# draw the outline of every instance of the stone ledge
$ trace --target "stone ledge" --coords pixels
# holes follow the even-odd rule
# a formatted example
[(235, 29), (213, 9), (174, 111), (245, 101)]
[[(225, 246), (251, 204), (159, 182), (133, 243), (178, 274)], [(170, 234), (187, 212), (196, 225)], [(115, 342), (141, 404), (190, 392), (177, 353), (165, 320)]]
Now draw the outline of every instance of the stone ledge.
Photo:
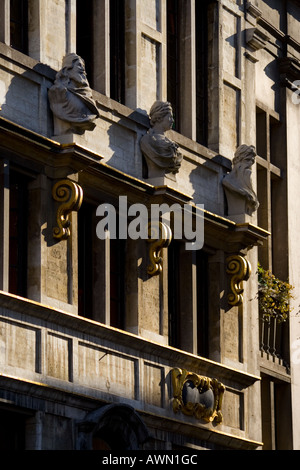
[[(85, 417), (87, 412), (93, 411), (98, 407), (104, 406), (113, 402), (78, 393), (71, 390), (65, 390), (45, 384), (2, 374), (0, 374), (0, 403), (2, 402), (7, 406), (22, 408), (27, 413), (45, 410), (45, 400), (47, 400), (47, 408), (48, 412), (58, 413), (57, 412), (61, 406), (70, 418), (77, 417), (77, 422)], [(170, 429), (175, 432), (197, 439), (210, 442), (217, 445), (243, 450), (255, 450), (262, 446), (264, 443), (247, 438), (243, 431), (236, 435), (197, 423), (184, 422), (178, 419), (156, 414), (152, 412), (140, 409), (136, 407), (136, 411), (151, 432), (151, 428), (157, 429), (161, 432), (170, 432)], [(30, 407), (28, 400), (28, 395), (30, 395)], [(74, 414), (75, 408), (78, 411)]]
[(260, 380), (260, 377), (243, 371), (238, 370), (214, 361), (168, 346), (157, 343), (125, 331), (88, 319), (56, 309), (46, 305), (1, 291), (0, 292), (0, 304), (3, 318), (9, 316), (9, 312), (14, 312), (26, 316), (27, 324), (30, 323), (30, 317), (44, 321), (47, 325), (51, 323), (57, 327), (67, 329), (71, 332), (80, 332), (82, 336), (88, 335), (98, 339), (107, 341), (111, 344), (116, 345), (117, 349), (121, 347), (129, 354), (134, 350), (140, 358), (142, 353), (145, 357), (156, 357), (160, 362), (168, 361), (171, 367), (183, 367), (211, 377), (217, 377), (221, 380), (226, 379), (245, 386), (249, 386)]
[(263, 445), (262, 442), (249, 439), (242, 435), (238, 436), (233, 434), (215, 429), (208, 428), (201, 424), (195, 425), (188, 423), (183, 423), (182, 421), (172, 418), (158, 417), (150, 413), (138, 411), (148, 428), (156, 428), (159, 420), (159, 428), (169, 433), (171, 428), (173, 432), (178, 432), (181, 434), (186, 435), (222, 446), (227, 446), (231, 448), (243, 450), (255, 450)]
[(56, 75), (56, 71), (49, 66), (38, 61), (25, 54), (14, 49), (1, 42), (0, 43), (0, 56), (4, 57), (7, 61), (13, 62), (19, 66), (32, 72), (32, 71), (38, 74), (51, 80), (54, 80)]

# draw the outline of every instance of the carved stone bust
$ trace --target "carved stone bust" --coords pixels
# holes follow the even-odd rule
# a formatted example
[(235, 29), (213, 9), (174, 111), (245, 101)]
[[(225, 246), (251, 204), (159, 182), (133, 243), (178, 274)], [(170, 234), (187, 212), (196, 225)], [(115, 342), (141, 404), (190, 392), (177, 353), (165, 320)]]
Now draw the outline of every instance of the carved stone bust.
[(179, 172), (182, 160), (182, 156), (178, 149), (178, 145), (167, 137), (165, 134), (166, 131), (170, 130), (174, 122), (173, 117), (172, 107), (169, 102), (157, 101), (151, 107), (149, 115), (151, 128), (149, 130), (146, 135), (143, 136), (140, 142), (141, 149), (146, 161), (148, 169), (148, 178), (153, 178), (165, 176), (170, 178), (176, 181), (175, 175)]
[(242, 145), (236, 150), (232, 165), (232, 171), (223, 178), (223, 183), (228, 205), (228, 216), (247, 215), (252, 216), (254, 212), (258, 209), (259, 203), (256, 194), (253, 189), (252, 182), (252, 167), (255, 162), (256, 152), (254, 146)]
[(55, 83), (50, 89), (48, 95), (49, 95), (50, 107), (54, 116), (54, 134), (59, 136), (64, 134), (73, 133), (82, 135), (87, 130), (93, 130), (95, 127), (95, 120), (100, 116), (92, 95), (86, 75), (84, 60), (77, 55), (72, 53), (66, 55), (63, 60), (62, 69), (57, 73)]

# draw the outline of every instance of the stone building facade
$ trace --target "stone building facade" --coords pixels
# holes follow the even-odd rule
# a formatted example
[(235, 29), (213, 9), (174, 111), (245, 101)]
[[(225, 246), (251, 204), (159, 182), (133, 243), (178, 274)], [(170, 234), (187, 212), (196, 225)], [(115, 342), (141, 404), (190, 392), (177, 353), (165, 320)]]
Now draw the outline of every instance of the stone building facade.
[[(296, 0), (123, 0), (0, 0), (0, 227), (0, 449), (111, 450), (300, 449), (300, 417), (296, 402), (300, 392), (299, 259), (298, 234), (299, 221), (300, 85), (300, 2)], [(287, 281), (294, 287), (287, 320), (280, 323), (279, 314), (263, 315), (259, 300), (258, 264), (282, 281)], [(163, 205), (170, 217), (154, 221), (141, 218), (141, 213)]]

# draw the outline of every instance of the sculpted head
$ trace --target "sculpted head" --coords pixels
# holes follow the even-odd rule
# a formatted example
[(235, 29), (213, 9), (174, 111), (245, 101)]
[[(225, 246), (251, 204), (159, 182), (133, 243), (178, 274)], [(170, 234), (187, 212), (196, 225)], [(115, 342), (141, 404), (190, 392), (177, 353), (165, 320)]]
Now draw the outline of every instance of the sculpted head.
[(65, 85), (74, 86), (80, 88), (88, 88), (89, 86), (85, 69), (85, 64), (82, 58), (78, 56), (78, 55), (74, 53), (70, 53), (65, 56), (63, 60), (62, 67), (56, 78), (56, 82), (61, 82)]
[[(251, 215), (258, 208), (259, 204), (257, 197), (252, 185), (252, 167), (255, 162), (256, 151), (254, 146), (242, 145), (237, 148), (232, 164), (233, 168), (231, 172), (224, 177), (223, 181), (223, 185), (227, 193), (228, 207), (229, 213), (234, 214), (238, 210), (239, 206), (237, 195), (245, 199), (245, 207), (244, 209), (245, 213)], [(240, 210), (240, 214), (244, 211)]]
[(160, 101), (156, 101), (152, 106), (149, 114), (150, 120), (150, 124), (152, 128), (158, 128), (163, 132), (167, 130), (171, 129), (174, 121), (173, 116), (172, 105), (168, 102)]
[(235, 153), (235, 155), (233, 159), (233, 165), (234, 169), (240, 171), (249, 170), (255, 162), (256, 151), (254, 146), (249, 146), (244, 144), (240, 146), (239, 146)]
[(88, 82), (83, 59), (73, 52), (64, 56), (61, 70), (57, 73), (55, 83), (49, 90), (48, 94), (50, 103), (50, 107), (54, 116), (54, 134), (58, 136), (70, 133), (82, 134), (87, 130), (93, 130), (96, 125), (94, 121), (99, 117), (97, 106), (93, 98), (91, 89)]
[(150, 110), (149, 115), (151, 128), (147, 132), (140, 140), (140, 146), (148, 167), (148, 178), (159, 178), (166, 177), (176, 182), (175, 175), (179, 171), (183, 157), (178, 148), (178, 144), (169, 138), (165, 133), (167, 131), (171, 129), (174, 121), (173, 116), (172, 107), (170, 103), (165, 101), (155, 101)]

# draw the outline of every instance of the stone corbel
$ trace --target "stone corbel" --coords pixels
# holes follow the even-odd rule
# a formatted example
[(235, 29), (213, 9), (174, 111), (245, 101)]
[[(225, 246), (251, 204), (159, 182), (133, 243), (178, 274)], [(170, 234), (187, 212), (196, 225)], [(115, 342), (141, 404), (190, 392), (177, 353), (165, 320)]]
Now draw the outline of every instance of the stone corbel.
[[(285, 57), (277, 59), (279, 67), (280, 76), (282, 85), (285, 86), (293, 91), (297, 91), (296, 96), (299, 96), (300, 72), (300, 62), (298, 59), (291, 57)], [(299, 102), (297, 98), (297, 105)]]
[(246, 5), (246, 19), (250, 27), (246, 27), (246, 42), (254, 52), (265, 47), (270, 37), (262, 31), (257, 27), (258, 20), (261, 18), (262, 14), (261, 10), (259, 9), (249, 1), (248, 1)]
[(173, 400), (173, 410), (176, 414), (180, 410), (184, 415), (193, 416), (197, 419), (218, 424), (222, 423), (223, 419), (222, 410), (222, 401), (225, 390), (225, 386), (216, 379), (211, 379), (183, 369), (175, 368), (172, 372)]
[(70, 229), (70, 222), (69, 217), (70, 213), (74, 211), (78, 212), (81, 206), (83, 198), (83, 190), (79, 185), (72, 181), (67, 179), (64, 179), (59, 181), (53, 186), (52, 191), (52, 195), (55, 201), (60, 203), (56, 213), (56, 220), (57, 226), (53, 228), (53, 237), (59, 240), (64, 240), (68, 238), (71, 234)]
[(159, 221), (160, 222), (149, 222), (148, 227), (148, 234), (149, 238), (147, 240), (150, 244), (149, 253), (150, 263), (147, 271), (150, 276), (161, 274), (162, 270), (162, 258), (160, 253), (163, 248), (168, 247), (172, 239), (172, 232), (169, 226), (163, 222)]
[(256, 25), (257, 19), (261, 17), (262, 15), (262, 11), (249, 1), (247, 1), (246, 6), (246, 18), (248, 22), (254, 25)]
[(247, 281), (251, 274), (251, 266), (248, 260), (246, 260), (243, 256), (239, 255), (231, 255), (226, 259), (227, 267), (226, 272), (231, 275), (230, 284), (231, 291), (228, 295), (228, 303), (232, 306), (238, 306), (242, 304), (243, 300), (243, 291), (244, 293), (243, 285), (243, 281)]
[(255, 51), (263, 48), (266, 46), (268, 39), (269, 41), (269, 36), (264, 33), (257, 28), (253, 27), (254, 28), (250, 28), (246, 29), (246, 42)]

